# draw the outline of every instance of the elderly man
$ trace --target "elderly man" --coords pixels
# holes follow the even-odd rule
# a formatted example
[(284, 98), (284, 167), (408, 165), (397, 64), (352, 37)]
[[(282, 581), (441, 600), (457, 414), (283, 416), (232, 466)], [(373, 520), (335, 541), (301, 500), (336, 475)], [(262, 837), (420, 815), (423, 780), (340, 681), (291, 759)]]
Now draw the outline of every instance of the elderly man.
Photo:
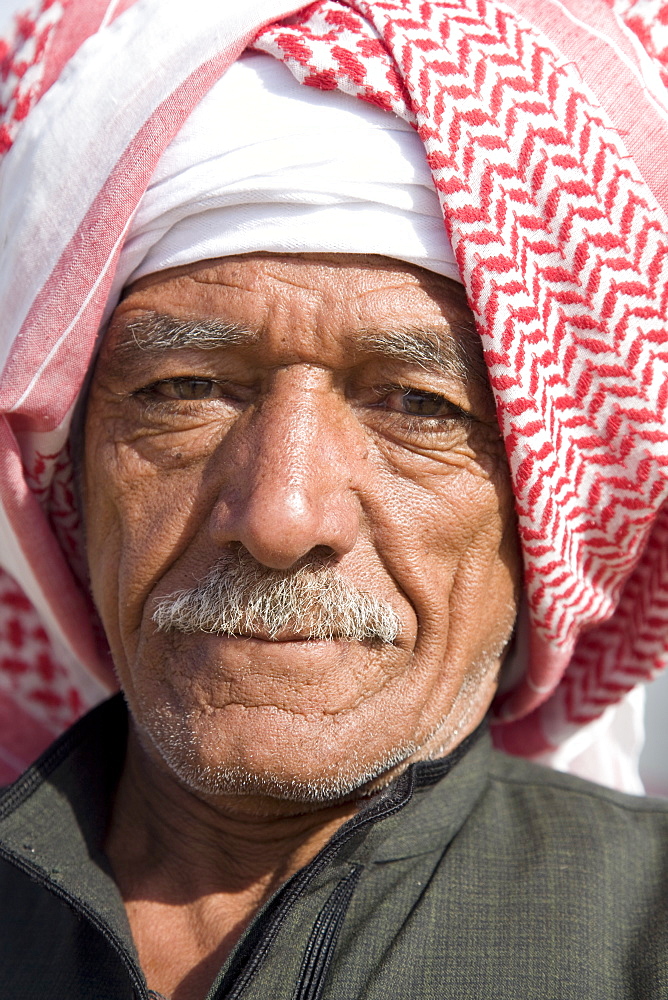
[[(624, 24), (601, 2), (586, 25), (565, 5), (442, 3), (317, 3), (304, 8), (259, 0), (238, 14), (201, 0), (185, 15), (180, 2), (43, 5), (5, 58), (9, 91), (3, 168), (6, 325), (3, 379), (3, 561), (26, 595), (8, 641), (40, 614), (52, 659), (34, 661), (46, 680), (92, 702), (113, 666), (122, 692), (85, 715), (0, 799), (0, 998), (374, 998), (656, 998), (668, 992), (667, 806), (625, 796), (492, 751), (488, 714), (498, 743), (527, 756), (544, 754), (665, 660), (663, 554), (666, 434), (663, 422), (668, 245), (665, 173), (644, 147), (668, 136), (660, 85)], [(39, 697), (25, 682), (14, 689), (18, 735)], [(612, 121), (614, 80), (626, 87), (626, 104)]]

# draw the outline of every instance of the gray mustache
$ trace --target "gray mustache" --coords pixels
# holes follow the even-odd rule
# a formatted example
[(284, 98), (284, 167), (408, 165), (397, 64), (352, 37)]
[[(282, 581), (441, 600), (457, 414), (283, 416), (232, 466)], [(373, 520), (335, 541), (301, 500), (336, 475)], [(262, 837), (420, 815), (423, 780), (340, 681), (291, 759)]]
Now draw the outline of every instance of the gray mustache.
[(400, 619), (390, 604), (356, 588), (342, 577), (335, 568), (320, 561), (310, 560), (295, 569), (283, 571), (265, 568), (243, 549), (225, 554), (211, 571), (192, 589), (179, 591), (160, 599), (151, 618), (159, 631), (202, 632), (223, 635), (255, 635), (275, 639), (283, 633), (312, 639), (329, 640), (337, 639), (393, 643), (400, 631)]

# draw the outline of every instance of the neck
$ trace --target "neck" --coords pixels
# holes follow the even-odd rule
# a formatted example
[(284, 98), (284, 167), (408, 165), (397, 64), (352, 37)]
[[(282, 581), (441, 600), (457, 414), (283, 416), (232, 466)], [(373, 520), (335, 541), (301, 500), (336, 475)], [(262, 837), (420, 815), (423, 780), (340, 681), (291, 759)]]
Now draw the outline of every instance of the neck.
[(359, 801), (345, 801), (314, 808), (304, 804), (240, 796), (204, 796), (189, 790), (161, 768), (146, 752), (131, 729), (126, 760), (117, 791), (105, 847), (123, 892), (124, 883), (149, 885), (155, 881), (163, 882), (168, 872), (169, 893), (175, 904), (191, 896), (223, 891), (238, 893), (252, 886), (263, 886), (266, 895), (309, 862), (333, 835), (359, 808)]
[(176, 1000), (200, 1000), (253, 916), (275, 890), (310, 861), (359, 806), (352, 801), (311, 809), (302, 805), (232, 797), (201, 797), (180, 784), (146, 753), (131, 729), (126, 760), (113, 806), (105, 848), (126, 908), (137, 951), (149, 988)]

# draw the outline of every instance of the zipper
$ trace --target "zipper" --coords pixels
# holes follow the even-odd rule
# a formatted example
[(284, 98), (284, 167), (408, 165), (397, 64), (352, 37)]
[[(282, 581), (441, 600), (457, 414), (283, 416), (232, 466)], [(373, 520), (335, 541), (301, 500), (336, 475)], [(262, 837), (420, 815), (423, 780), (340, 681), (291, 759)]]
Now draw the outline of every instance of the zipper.
[(328, 865), (344, 846), (365, 827), (402, 809), (411, 798), (415, 787), (414, 768), (411, 767), (398, 778), (389, 792), (346, 823), (312, 861), (297, 873), (282, 887), (263, 913), (256, 920), (252, 930), (241, 945), (230, 967), (213, 995), (213, 1000), (238, 1000), (245, 988), (258, 971), (271, 948), (288, 913), (304, 893), (314, 878)]
[(353, 894), (362, 872), (361, 866), (357, 866), (341, 880), (328, 899), (314, 925), (306, 948), (298, 981), (292, 1000), (320, 1000), (328, 970), (332, 960), (338, 939)]
[[(487, 728), (484, 721), (471, 733), (446, 757), (413, 764), (395, 780), (386, 792), (346, 823), (312, 861), (297, 873), (284, 885), (256, 918), (248, 935), (240, 945), (230, 966), (212, 996), (212, 1000), (238, 1000), (249, 983), (258, 972), (272, 946), (289, 911), (305, 892), (309, 884), (335, 857), (346, 843), (366, 827), (398, 812), (410, 801), (415, 790), (435, 783), (443, 778), (467, 753)], [(347, 907), (347, 902), (327, 955), (326, 967), (321, 970), (316, 993), (298, 992), (299, 988), (306, 989), (307, 955), (316, 931), (312, 931), (293, 1000), (317, 1000), (322, 990), (324, 979)], [(360, 869), (350, 889), (349, 902), (361, 873)]]

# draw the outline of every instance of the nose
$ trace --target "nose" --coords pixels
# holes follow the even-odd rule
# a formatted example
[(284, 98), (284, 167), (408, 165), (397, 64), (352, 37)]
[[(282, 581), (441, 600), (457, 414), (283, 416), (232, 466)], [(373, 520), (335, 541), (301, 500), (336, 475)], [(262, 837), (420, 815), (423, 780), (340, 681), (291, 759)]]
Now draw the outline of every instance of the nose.
[(360, 528), (361, 508), (355, 483), (356, 469), (365, 451), (363, 432), (331, 390), (300, 384), (299, 373), (286, 373), (241, 429), (232, 431), (223, 446), (223, 485), (211, 520), (217, 546), (239, 541), (259, 562), (271, 568), (286, 569), (316, 549), (319, 555), (342, 556), (354, 547)]

